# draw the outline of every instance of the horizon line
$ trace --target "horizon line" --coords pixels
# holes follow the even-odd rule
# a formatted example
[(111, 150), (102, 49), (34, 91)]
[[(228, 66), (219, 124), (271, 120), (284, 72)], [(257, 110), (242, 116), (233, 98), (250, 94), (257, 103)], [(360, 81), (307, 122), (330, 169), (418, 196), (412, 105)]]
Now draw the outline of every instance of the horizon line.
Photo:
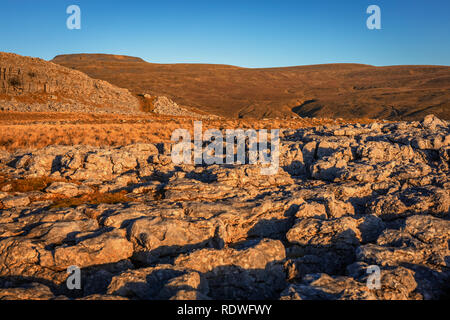
[[(207, 65), (226, 66), (244, 69), (268, 69), (287, 68), (306, 67), (315, 66), (338, 65), (355, 65), (371, 67), (377, 68), (390, 67), (402, 67), (400, 66), (409, 67), (407, 66), (415, 67), (413, 66), (420, 67), (420, 66), (427, 67), (450, 67), (450, 65), (432, 64), (401, 64), (381, 65), (371, 64), (359, 62), (329, 62), (310, 64), (286, 65), (273, 66), (251, 67), (242, 66), (224, 63), (220, 63), (194, 62), (190, 61), (176, 62), (151, 62), (141, 57), (132, 55), (122, 54), (95, 52), (85, 52), (81, 53), (68, 53), (56, 54), (53, 58), (49, 59), (43, 57), (35, 56), (29, 56), (27, 57), (38, 58), (50, 62), (58, 57), (65, 56), (88, 55), (93, 55), (116, 56), (139, 59), (146, 63), (152, 64), (165, 65)], [(23, 56), (27, 56), (14, 52), (0, 51), (0, 52), (20, 55)]]

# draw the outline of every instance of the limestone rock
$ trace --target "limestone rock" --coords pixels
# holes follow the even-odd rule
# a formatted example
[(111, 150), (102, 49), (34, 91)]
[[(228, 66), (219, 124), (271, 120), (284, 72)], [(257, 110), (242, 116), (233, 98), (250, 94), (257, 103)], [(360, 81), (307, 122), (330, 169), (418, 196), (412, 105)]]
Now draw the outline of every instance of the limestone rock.
[(54, 296), (50, 289), (46, 286), (42, 284), (38, 283), (31, 283), (31, 284), (20, 287), (0, 289), (0, 300), (49, 300), (54, 298)]
[[(148, 299), (345, 299), (392, 300), (440, 299), (448, 297), (449, 287), (450, 130), (447, 122), (430, 116), (421, 122), (334, 125), (281, 131), (279, 169), (274, 175), (261, 175), (261, 165), (244, 164), (222, 165), (176, 165), (172, 162), (169, 143), (105, 147), (75, 146), (51, 146), (36, 150), (20, 150), (0, 155), (0, 297), (7, 299)], [(67, 266), (81, 267), (83, 289), (75, 293), (66, 289)], [(380, 289), (368, 289), (367, 282), (372, 267), (380, 269)], [(49, 185), (22, 184), (29, 179), (49, 181)]]
[(45, 191), (49, 193), (58, 194), (63, 195), (67, 197), (75, 197), (82, 194), (93, 192), (94, 191), (90, 188), (86, 186), (79, 186), (75, 184), (71, 183), (59, 182), (54, 182), (48, 187), (47, 187)]
[(64, 245), (55, 249), (54, 254), (55, 264), (58, 269), (65, 269), (70, 266), (74, 265), (81, 268), (95, 265), (112, 263), (129, 258), (133, 253), (133, 246), (125, 237), (125, 233), (120, 230), (115, 230), (103, 233), (98, 236), (82, 240), (72, 246)]

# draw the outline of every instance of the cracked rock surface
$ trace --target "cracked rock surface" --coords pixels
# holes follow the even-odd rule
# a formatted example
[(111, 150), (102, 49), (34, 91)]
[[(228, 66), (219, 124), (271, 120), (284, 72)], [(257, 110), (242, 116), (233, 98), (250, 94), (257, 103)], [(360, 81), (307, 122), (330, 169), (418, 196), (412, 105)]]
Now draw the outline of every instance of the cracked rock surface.
[[(0, 173), (6, 179), (0, 190), (0, 299), (341, 299), (437, 299), (450, 297), (450, 185), (449, 176), (450, 154), (450, 128), (448, 123), (428, 115), (423, 121), (361, 125), (331, 126), (281, 131), (280, 168), (276, 175), (264, 176), (256, 165), (175, 165), (170, 159), (170, 145), (136, 144), (122, 147), (52, 146), (42, 149), (0, 154)], [(69, 290), (66, 285), (68, 267), (74, 265), (81, 269), (81, 290)], [(15, 181), (34, 181), (46, 176), (47, 182), (31, 190), (15, 190)], [(380, 288), (369, 288), (367, 283), (371, 275), (368, 271), (374, 265), (380, 269)]]

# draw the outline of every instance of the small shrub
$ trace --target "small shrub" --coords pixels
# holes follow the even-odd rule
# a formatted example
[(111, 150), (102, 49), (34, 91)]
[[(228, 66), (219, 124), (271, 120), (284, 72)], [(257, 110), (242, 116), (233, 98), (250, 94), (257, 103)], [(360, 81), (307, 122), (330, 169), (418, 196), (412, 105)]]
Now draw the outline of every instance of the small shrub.
[(10, 83), (8, 84), (14, 87), (20, 87), (22, 84), (21, 80), (17, 77), (13, 77), (11, 78), (10, 78), (8, 82)]
[(140, 103), (141, 111), (149, 113), (153, 112), (154, 108), (154, 102), (156, 99), (156, 97), (147, 98), (143, 96), (139, 96), (140, 100)]

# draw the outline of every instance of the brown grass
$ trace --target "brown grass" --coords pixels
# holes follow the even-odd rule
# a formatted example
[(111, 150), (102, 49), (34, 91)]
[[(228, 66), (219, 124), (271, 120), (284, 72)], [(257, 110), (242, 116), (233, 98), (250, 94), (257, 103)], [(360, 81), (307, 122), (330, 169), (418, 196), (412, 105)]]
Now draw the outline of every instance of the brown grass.
[[(126, 196), (126, 191), (114, 193), (102, 193), (96, 190), (94, 192), (76, 197), (66, 197), (61, 195), (47, 194), (41, 197), (33, 199), (33, 201), (49, 200), (53, 200), (52, 208), (76, 207), (82, 204), (90, 204), (94, 205), (103, 204), (109, 204), (124, 203), (133, 201), (137, 201)], [(13, 193), (18, 192), (22, 193), (36, 191), (44, 191), (52, 182), (69, 181), (62, 179), (55, 179), (47, 177), (26, 178), (20, 179), (12, 179), (3, 174), (0, 174), (0, 189), (6, 186), (10, 186), (8, 192)], [(70, 182), (79, 184), (81, 182), (70, 180)], [(4, 208), (0, 202), (0, 209)], [(91, 213), (95, 216), (95, 211)]]
[[(122, 146), (137, 143), (149, 143), (170, 142), (172, 133), (176, 129), (181, 128), (193, 131), (193, 125), (194, 119), (181, 117), (141, 116), (100, 115), (78, 114), (50, 113), (0, 113), (0, 150), (13, 151), (20, 149), (32, 149), (41, 148), (51, 145), (64, 145), (69, 146), (73, 145), (108, 146)], [(352, 121), (321, 119), (263, 120), (248, 119), (241, 119), (237, 120), (203, 120), (203, 129), (213, 128), (222, 129), (252, 128), (256, 130), (261, 129), (279, 129), (288, 128), (293, 129), (312, 126), (348, 123), (369, 123), (374, 121), (367, 119), (356, 119)], [(51, 123), (48, 119), (52, 119)]]
[(26, 178), (20, 179), (12, 179), (4, 175), (0, 174), (0, 190), (6, 186), (10, 186), (9, 192), (25, 192), (38, 191), (42, 191), (46, 188), (52, 183), (58, 181), (66, 181), (62, 179), (55, 179), (47, 177)]
[(125, 191), (114, 193), (104, 193), (96, 192), (84, 195), (78, 197), (68, 198), (63, 198), (55, 199), (51, 207), (54, 208), (62, 208), (75, 207), (84, 204), (96, 205), (101, 204), (110, 204), (125, 203), (135, 201), (137, 201), (128, 197), (127, 196)]
[(19, 149), (29, 149), (42, 148), (51, 145), (65, 145), (69, 146), (73, 145), (108, 146), (121, 146), (141, 142), (155, 142), (166, 141), (168, 138), (168, 132), (163, 128), (153, 128), (149, 130), (148, 126), (140, 124), (134, 125), (104, 124), (106, 125), (53, 125), (47, 124), (41, 125), (31, 125), (0, 126), (0, 141), (1, 149), (11, 151)]
[(49, 101), (56, 102), (68, 102), (68, 99), (56, 92), (51, 94), (43, 92), (38, 93), (28, 93), (14, 96), (5, 94), (0, 94), (0, 100), (9, 101), (13, 99), (18, 102), (28, 104), (32, 104), (36, 103), (43, 104)]

